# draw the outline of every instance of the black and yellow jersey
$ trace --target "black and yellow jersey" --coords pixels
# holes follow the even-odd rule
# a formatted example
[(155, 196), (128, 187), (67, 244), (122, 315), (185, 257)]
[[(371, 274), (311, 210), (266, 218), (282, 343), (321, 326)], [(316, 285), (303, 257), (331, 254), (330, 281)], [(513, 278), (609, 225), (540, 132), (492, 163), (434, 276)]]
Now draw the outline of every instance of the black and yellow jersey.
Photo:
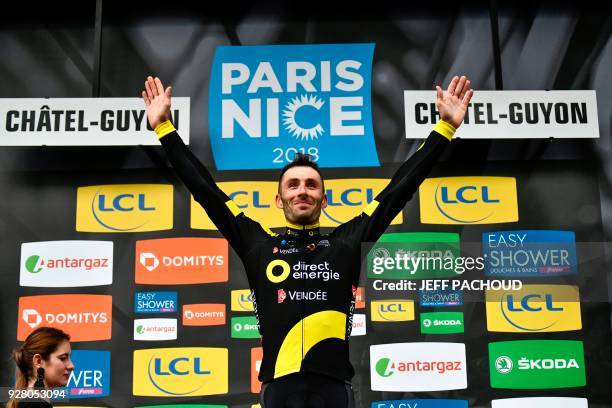
[(455, 129), (444, 122), (439, 122), (425, 142), (397, 171), (388, 185), (359, 215), (327, 234), (321, 232), (318, 225), (289, 225), (278, 235), (246, 216), (228, 196), (218, 188), (207, 170), (183, 143), (169, 121), (155, 128), (171, 163), (197, 202), (199, 202), (244, 263), (255, 306), (255, 311), (262, 337), (263, 358), (258, 379), (264, 382), (296, 372), (309, 372), (323, 374), (342, 380), (350, 380), (355, 373), (349, 359), (348, 342), (361, 262), (361, 242), (375, 242), (412, 196), (452, 137)]

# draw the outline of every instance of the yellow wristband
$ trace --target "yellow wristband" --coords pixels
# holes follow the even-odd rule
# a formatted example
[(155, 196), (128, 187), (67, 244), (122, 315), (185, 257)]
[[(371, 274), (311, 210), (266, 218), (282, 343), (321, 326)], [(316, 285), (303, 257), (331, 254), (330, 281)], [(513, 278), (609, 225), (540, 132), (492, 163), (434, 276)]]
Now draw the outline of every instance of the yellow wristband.
[(447, 122), (443, 121), (444, 120), (439, 120), (436, 124), (433, 130), (440, 134), (446, 138), (450, 141), (453, 137), (457, 129)]
[(170, 120), (166, 120), (166, 121), (158, 125), (154, 130), (158, 137), (158, 139), (160, 139), (166, 135), (175, 131), (176, 130)]

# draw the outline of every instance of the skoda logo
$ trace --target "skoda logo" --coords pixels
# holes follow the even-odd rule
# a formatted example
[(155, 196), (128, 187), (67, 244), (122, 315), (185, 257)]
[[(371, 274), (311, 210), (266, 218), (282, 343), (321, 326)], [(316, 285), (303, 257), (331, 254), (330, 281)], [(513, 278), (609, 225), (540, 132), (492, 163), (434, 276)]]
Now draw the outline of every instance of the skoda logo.
[(513, 363), (511, 359), (509, 357), (505, 356), (501, 356), (496, 359), (495, 363), (495, 367), (497, 371), (501, 374), (506, 374), (511, 372), (513, 367)]

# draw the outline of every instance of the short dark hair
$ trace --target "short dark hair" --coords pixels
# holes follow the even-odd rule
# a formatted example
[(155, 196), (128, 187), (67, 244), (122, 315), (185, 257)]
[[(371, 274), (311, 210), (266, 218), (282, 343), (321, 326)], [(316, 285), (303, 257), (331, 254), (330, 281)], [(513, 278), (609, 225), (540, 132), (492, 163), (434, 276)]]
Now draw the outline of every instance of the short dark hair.
[(284, 166), (281, 170), (278, 183), (279, 183), (278, 191), (281, 192), (281, 182), (284, 175), (288, 170), (294, 167), (309, 167), (313, 169), (318, 173), (321, 178), (323, 191), (325, 191), (323, 177), (319, 167), (317, 163), (311, 159), (311, 155), (297, 152), (294, 157), (293, 161)]

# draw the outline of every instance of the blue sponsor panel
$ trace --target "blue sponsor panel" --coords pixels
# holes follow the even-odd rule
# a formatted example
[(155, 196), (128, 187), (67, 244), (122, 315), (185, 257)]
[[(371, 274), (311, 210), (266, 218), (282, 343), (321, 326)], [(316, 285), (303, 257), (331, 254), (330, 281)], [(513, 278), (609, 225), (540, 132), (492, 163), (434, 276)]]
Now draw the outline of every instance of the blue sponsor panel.
[(571, 231), (537, 230), (518, 230), (510, 231), (485, 232), (482, 236), (483, 251), (485, 262), (485, 275), (497, 277), (501, 276), (516, 277), (548, 277), (573, 274), (577, 274), (577, 263), (575, 233)]
[(459, 290), (419, 290), (419, 306), (426, 307), (455, 306), (463, 306), (463, 293)]
[(293, 159), (297, 152), (309, 154), (322, 167), (359, 167), (379, 165), (372, 125), (371, 102), (371, 81), (374, 44), (322, 44), (317, 45), (223, 46), (217, 47), (213, 61), (209, 93), (209, 133), (216, 167), (220, 170), (281, 168)]
[(88, 350), (73, 350), (71, 356), (74, 365), (74, 369), (70, 375), (67, 386), (69, 390), (69, 399), (90, 398), (98, 398), (110, 395), (110, 351)]
[(136, 292), (134, 300), (134, 313), (173, 313), (177, 311), (178, 304), (177, 300), (178, 296), (177, 292)]
[(436, 399), (413, 399), (411, 400), (398, 400), (380, 401), (372, 402), (371, 408), (468, 408), (468, 404), (467, 400)]

